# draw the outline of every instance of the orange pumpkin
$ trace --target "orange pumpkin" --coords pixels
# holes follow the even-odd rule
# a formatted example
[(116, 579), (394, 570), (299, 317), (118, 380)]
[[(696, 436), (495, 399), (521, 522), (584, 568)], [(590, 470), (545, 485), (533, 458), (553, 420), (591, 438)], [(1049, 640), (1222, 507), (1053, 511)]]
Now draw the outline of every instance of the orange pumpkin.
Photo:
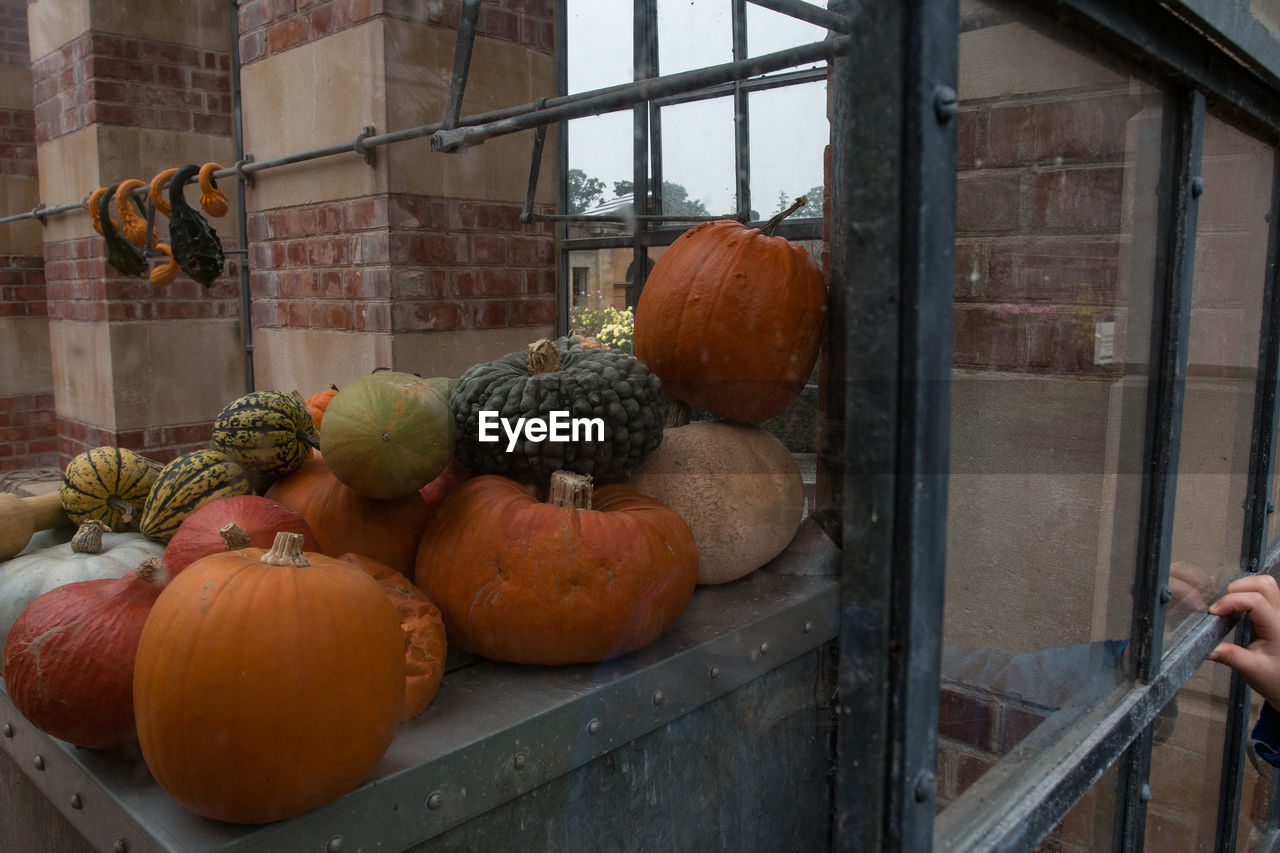
[(357, 786), (371, 772), (388, 747), (399, 724), (404, 693), (404, 639), (399, 619), (385, 592), (369, 575), (347, 562), (301, 551), (301, 534), (281, 533), (271, 549), (250, 548), (202, 557), (174, 578), (154, 602), (139, 641), (134, 673), (134, 706), (141, 753), (158, 784), (186, 808), (204, 817), (238, 823), (262, 823), (288, 818), (340, 797)]
[(528, 493), (520, 482), (498, 475), (483, 475), (466, 481), (443, 503), (423, 537), (417, 560), (416, 583), (442, 611), (451, 645), (502, 662), (551, 665), (596, 662), (626, 654), (651, 642), (672, 625), (693, 596), (698, 570), (696, 546), (689, 526), (671, 509), (621, 483), (591, 489), (589, 478), (559, 470), (552, 475), (550, 500), (544, 503)]
[(826, 288), (822, 273), (805, 248), (771, 234), (781, 215), (762, 229), (750, 229), (731, 219), (702, 223), (686, 231), (658, 258), (645, 283), (637, 305), (634, 324), (634, 352), (659, 377), (666, 395), (722, 418), (756, 425), (780, 412), (798, 396), (811, 374), (821, 346), (825, 322)]
[(330, 387), (307, 398), (306, 405), (317, 430), (320, 429), (322, 419), (329, 403), (338, 392), (337, 386), (331, 384)]
[(402, 719), (408, 720), (425, 710), (436, 695), (444, 676), (447, 652), (445, 627), (439, 610), (418, 587), (402, 574), (389, 567), (361, 555), (348, 553), (338, 558), (361, 568), (381, 585), (397, 612), (405, 639), (405, 686)]
[(297, 470), (273, 483), (266, 492), (265, 496), (299, 513), (308, 523), (319, 541), (321, 552), (334, 557), (349, 552), (360, 554), (387, 565), (407, 576), (412, 575), (417, 548), (430, 514), (430, 508), (417, 491), (398, 498), (380, 499), (364, 496), (339, 481), (330, 470), (319, 452), (315, 452)]

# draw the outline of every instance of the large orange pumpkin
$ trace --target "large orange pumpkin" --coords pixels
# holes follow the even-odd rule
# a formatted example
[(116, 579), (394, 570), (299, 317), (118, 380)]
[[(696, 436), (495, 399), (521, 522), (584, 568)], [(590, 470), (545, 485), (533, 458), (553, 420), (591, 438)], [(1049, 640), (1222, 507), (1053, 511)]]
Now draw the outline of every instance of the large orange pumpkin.
[(321, 552), (335, 557), (347, 552), (360, 554), (387, 565), (407, 576), (412, 575), (418, 544), (432, 510), (419, 492), (384, 500), (362, 495), (339, 481), (330, 470), (319, 452), (315, 452), (296, 471), (274, 482), (264, 495), (299, 513), (307, 521), (319, 542)]
[(516, 481), (499, 475), (483, 475), (467, 481), (444, 502), (423, 537), (416, 568), (416, 583), (441, 610), (451, 645), (499, 661), (550, 665), (597, 662), (623, 655), (650, 643), (671, 626), (693, 596), (698, 570), (696, 546), (689, 526), (673, 510), (623, 484), (608, 484), (592, 491), (588, 478), (562, 471), (552, 475), (550, 501), (541, 502)]
[(301, 551), (301, 534), (282, 532), (271, 549), (250, 548), (202, 557), (174, 578), (155, 601), (139, 640), (134, 672), (134, 706), (141, 753), (158, 784), (186, 808), (204, 817), (238, 823), (262, 823), (288, 818), (330, 801), (355, 788), (371, 772), (391, 742), (400, 721), (404, 693), (405, 643), (398, 616), (383, 589), (368, 574), (347, 562)]
[(686, 231), (659, 257), (644, 285), (636, 309), (634, 325), (634, 354), (660, 377), (665, 394), (730, 421), (758, 424), (778, 413), (795, 400), (812, 373), (821, 346), (825, 322), (826, 288), (823, 276), (806, 249), (771, 233), (780, 217), (762, 229), (751, 229), (731, 219), (702, 223)]

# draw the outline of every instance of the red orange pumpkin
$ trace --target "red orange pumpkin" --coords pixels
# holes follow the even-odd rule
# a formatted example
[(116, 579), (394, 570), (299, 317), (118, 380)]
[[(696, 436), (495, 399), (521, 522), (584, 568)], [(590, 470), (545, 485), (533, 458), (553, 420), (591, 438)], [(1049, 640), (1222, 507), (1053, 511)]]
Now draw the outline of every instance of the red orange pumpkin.
[(777, 220), (759, 230), (728, 219), (698, 224), (681, 235), (657, 260), (638, 299), (634, 324), (634, 349), (637, 357), (659, 376), (666, 395), (728, 420), (757, 425), (781, 411), (797, 397), (811, 375), (822, 343), (825, 321), (826, 285), (818, 266), (803, 247), (771, 234)]
[(597, 662), (623, 655), (648, 644), (671, 626), (693, 596), (698, 570), (697, 550), (690, 527), (674, 511), (620, 483), (591, 488), (589, 478), (557, 471), (552, 477), (550, 502), (541, 502), (516, 481), (499, 475), (482, 475), (466, 481), (444, 502), (423, 536), (415, 574), (417, 584), (441, 610), (451, 644), (494, 660), (547, 665)]

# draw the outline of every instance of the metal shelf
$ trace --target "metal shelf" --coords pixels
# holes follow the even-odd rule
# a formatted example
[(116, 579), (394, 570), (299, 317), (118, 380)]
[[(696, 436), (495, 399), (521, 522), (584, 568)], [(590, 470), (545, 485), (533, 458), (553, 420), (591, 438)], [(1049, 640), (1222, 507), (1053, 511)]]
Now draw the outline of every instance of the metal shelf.
[(293, 819), (261, 826), (240, 826), (203, 819), (185, 810), (154, 783), (140, 757), (80, 749), (41, 733), (24, 720), (0, 690), (0, 746), (94, 848), (105, 851), (309, 851), (402, 850), (428, 840), (677, 719), (837, 637), (839, 618), (839, 585), (831, 574), (838, 561), (838, 551), (813, 522), (807, 520), (788, 549), (769, 565), (733, 583), (700, 588), (674, 627), (652, 644), (629, 656), (598, 665), (553, 668), (510, 665), (477, 659), (456, 661), (430, 708), (404, 725), (370, 778), (350, 794)]

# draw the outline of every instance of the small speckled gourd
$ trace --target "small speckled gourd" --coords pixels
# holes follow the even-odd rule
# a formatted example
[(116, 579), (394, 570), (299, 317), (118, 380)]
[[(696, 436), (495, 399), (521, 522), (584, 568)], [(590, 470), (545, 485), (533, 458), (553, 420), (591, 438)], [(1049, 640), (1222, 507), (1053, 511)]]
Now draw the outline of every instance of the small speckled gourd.
[(139, 526), (142, 533), (150, 539), (161, 542), (169, 542), (183, 520), (204, 504), (222, 497), (248, 494), (254, 491), (245, 468), (221, 452), (210, 449), (199, 449), (180, 456), (166, 465), (158, 475), (144, 506)]
[(297, 469), (318, 444), (318, 434), (305, 400), (299, 394), (274, 391), (254, 391), (243, 396), (226, 405), (214, 421), (212, 435), (214, 447), (239, 464), (270, 479), (281, 477)]

